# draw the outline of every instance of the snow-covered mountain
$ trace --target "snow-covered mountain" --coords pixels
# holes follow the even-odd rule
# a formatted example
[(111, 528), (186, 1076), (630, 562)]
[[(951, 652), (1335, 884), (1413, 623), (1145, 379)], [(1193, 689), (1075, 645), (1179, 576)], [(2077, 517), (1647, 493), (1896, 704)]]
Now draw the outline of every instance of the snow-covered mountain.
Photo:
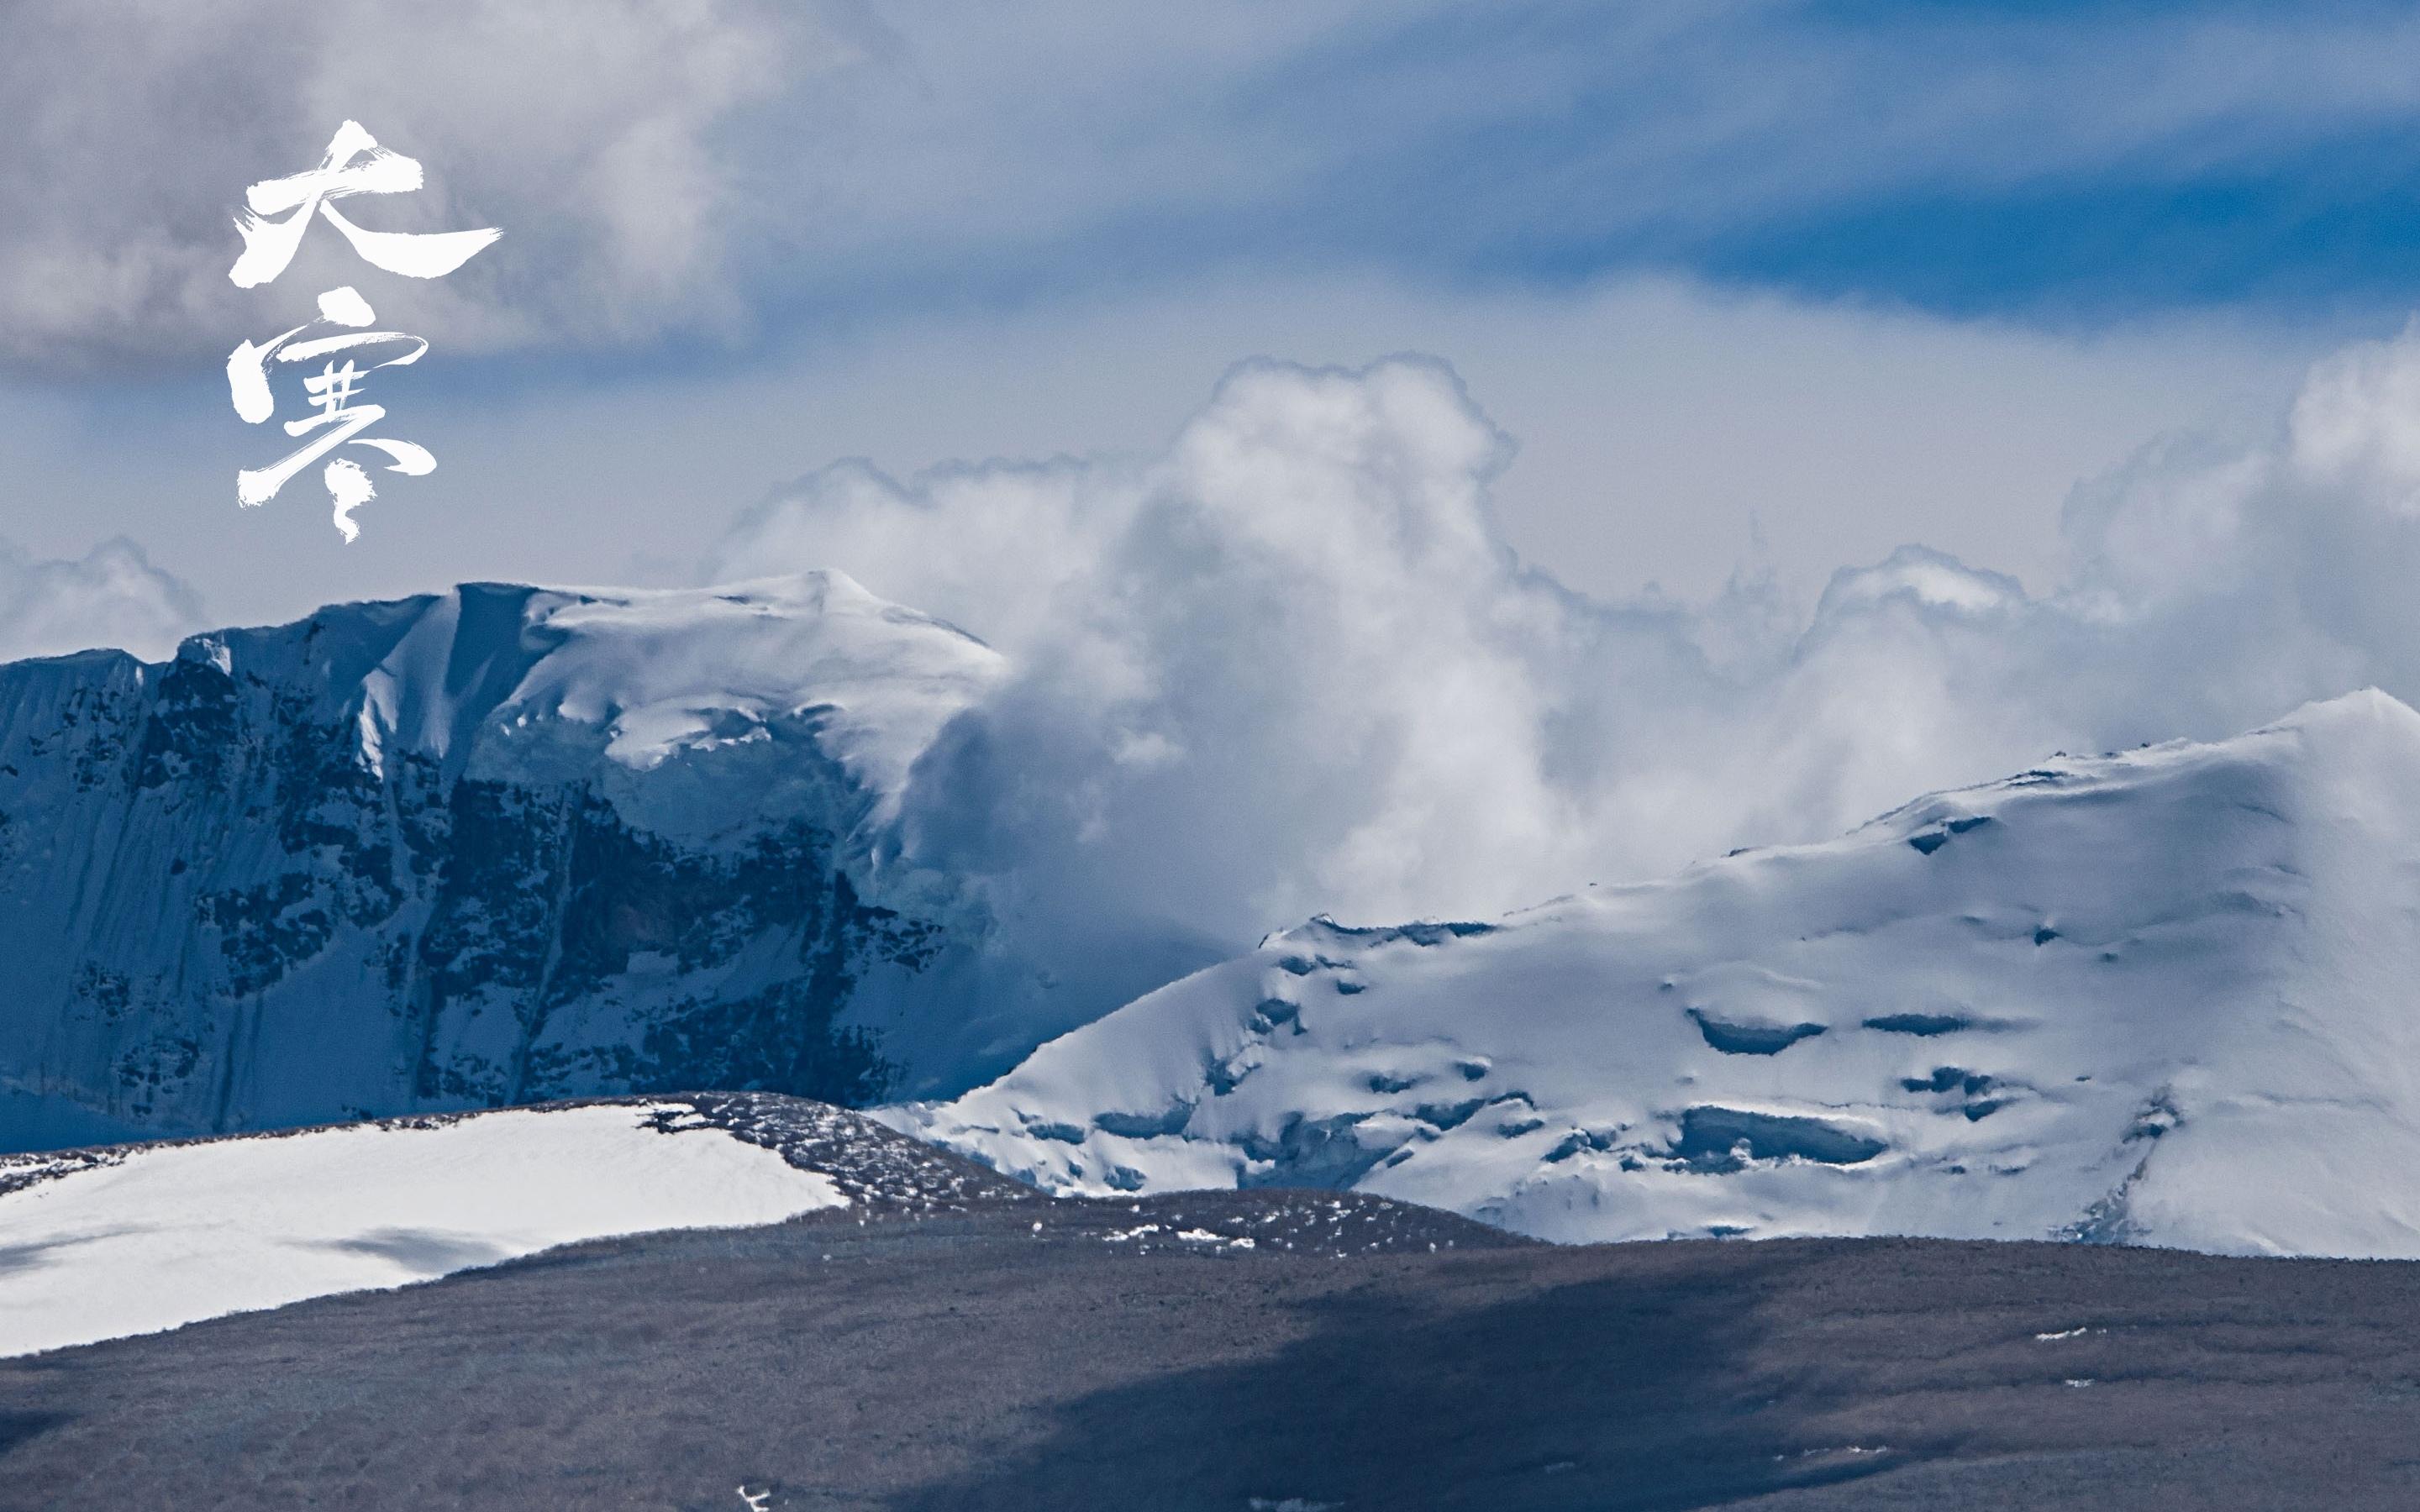
[(967, 1083), (952, 979), (984, 923), (949, 880), (912, 872), (885, 851), (885, 826), (914, 759), (999, 673), (996, 654), (945, 624), (881, 601), (835, 573), (706, 590), (644, 593), (473, 584), (444, 594), (329, 608), (296, 625), (197, 636), (163, 665), (102, 651), (0, 668), (0, 1149), (293, 1124), (586, 1093), (705, 1086), (778, 1088), (845, 1103)]
[(1589, 891), (1496, 922), (1355, 929), (1318, 919), (1047, 1044), (1011, 1073), (950, 1103), (893, 1110), (899, 1123), (1052, 1191), (1092, 1193), (1264, 1184), (1330, 1184), (1430, 1203), (1554, 1240), (1872, 1233), (2136, 1242), (2223, 1251), (2420, 1257), (2420, 714), (2368, 691), (2304, 709), (2277, 725), (2224, 742), (2052, 760), (2000, 783), (1927, 797), (1831, 843), (1734, 854), (1660, 883)]

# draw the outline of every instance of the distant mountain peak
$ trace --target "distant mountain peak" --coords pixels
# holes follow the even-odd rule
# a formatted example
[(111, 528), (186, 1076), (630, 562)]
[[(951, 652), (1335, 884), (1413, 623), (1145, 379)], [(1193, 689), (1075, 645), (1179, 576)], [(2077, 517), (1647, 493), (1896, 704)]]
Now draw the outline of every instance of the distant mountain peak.
[(11, 1011), (0, 1020), (0, 1149), (483, 1105), (540, 1097), (715, 1084), (857, 1101), (952, 1078), (963, 1003), (945, 979), (984, 930), (982, 907), (950, 878), (922, 874), (879, 853), (912, 764), (1001, 673), (1001, 656), (960, 630), (881, 599), (840, 573), (814, 572), (706, 589), (635, 590), (470, 582), (444, 593), (327, 607), (294, 624), (199, 634), (156, 665), (110, 652), (0, 666), (0, 956), (12, 964)]
[(329, 606), (294, 624), (198, 634), (180, 645), (176, 659), (318, 687), (332, 705), (349, 705), (365, 691), (383, 739), (441, 758), (532, 722), (559, 720), (606, 731), (608, 758), (632, 768), (650, 767), (680, 750), (735, 738), (735, 718), (743, 726), (820, 710), (820, 744), (871, 787), (894, 797), (910, 762), (948, 717), (975, 700), (1002, 671), (1002, 658), (977, 640), (938, 619), (881, 599), (839, 571), (817, 570), (705, 588), (633, 589), (467, 582), (445, 594)]

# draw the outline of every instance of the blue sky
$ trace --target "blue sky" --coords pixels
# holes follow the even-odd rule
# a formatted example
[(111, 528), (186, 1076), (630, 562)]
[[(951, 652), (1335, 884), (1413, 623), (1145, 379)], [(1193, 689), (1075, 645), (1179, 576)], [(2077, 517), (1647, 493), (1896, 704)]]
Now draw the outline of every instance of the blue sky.
[[(2420, 9), (2408, 6), (1827, 4), (1022, 6), (446, 0), (400, 13), (258, 0), (199, 8), (155, 2), (104, 12), (34, 5), (0, 16), (0, 83), (30, 125), (0, 149), (0, 532), (37, 561), (70, 560), (120, 534), (192, 585), (211, 614), (252, 618), (465, 576), (677, 578), (698, 558), (699, 519), (729, 517), (783, 480), (858, 454), (902, 472), (960, 457), (1152, 449), (1181, 425), (1232, 363), (1256, 355), (1348, 364), (1407, 349), (1444, 357), (1522, 450), (1497, 490), (1512, 542), (1588, 593), (1704, 594), (1761, 561), (1809, 597), (1830, 572), (1920, 538), (2041, 582), (2056, 574), (2065, 493), (2162, 434), (2273, 411), (2306, 361), (2348, 340), (2393, 333), (2419, 301)], [(249, 179), (304, 164), (347, 114), (427, 163), (431, 188), (382, 225), (502, 224), (507, 239), (438, 290), (370, 291), (436, 347), (396, 398), (442, 468), (392, 492), (397, 526), (340, 552), (314, 508), (233, 518), (222, 477), (257, 444), (214, 391), (224, 350), (278, 311), (225, 285), (231, 208)], [(293, 280), (350, 276), (328, 255)]]
[(906, 88), (839, 122), (814, 112), (813, 128), (888, 137), (898, 177), (872, 193), (846, 162), (765, 168), (769, 197), (795, 182), (843, 189), (858, 212), (836, 232), (794, 227), (767, 243), (824, 253), (830, 269), (803, 284), (845, 309), (875, 300), (1033, 298), (1109, 282), (1178, 280), (1223, 268), (1376, 270), (1444, 285), (1557, 288), (1646, 270), (1807, 296), (2086, 327), (2176, 311), (2255, 307), (2278, 317), (2402, 308), (2412, 285), (2417, 89), (2408, 76), (2420, 32), (2409, 7), (1720, 5), (1668, 8), (1513, 4), (1337, 11), (1329, 27), (1252, 48), (1113, 24), (1056, 62), (1107, 81), (1039, 106), (1011, 95), (1068, 81), (1012, 66), (1008, 81), (933, 78), (935, 88), (967, 86), (970, 103), (953, 109)]

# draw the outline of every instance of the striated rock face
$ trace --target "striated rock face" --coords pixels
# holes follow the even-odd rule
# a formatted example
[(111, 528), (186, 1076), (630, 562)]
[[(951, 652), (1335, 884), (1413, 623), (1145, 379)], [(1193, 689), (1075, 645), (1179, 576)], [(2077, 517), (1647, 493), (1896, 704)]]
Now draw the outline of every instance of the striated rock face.
[(954, 1072), (949, 985), (983, 934), (980, 912), (945, 879), (908, 871), (885, 852), (886, 826), (916, 755), (998, 672), (995, 654), (950, 626), (878, 600), (842, 576), (817, 574), (731, 588), (651, 594), (473, 584), (443, 595), (333, 608), (293, 625), (196, 637), (163, 666), (105, 651), (0, 667), (0, 1149), (699, 1086), (782, 1090), (850, 1104), (949, 1083)]

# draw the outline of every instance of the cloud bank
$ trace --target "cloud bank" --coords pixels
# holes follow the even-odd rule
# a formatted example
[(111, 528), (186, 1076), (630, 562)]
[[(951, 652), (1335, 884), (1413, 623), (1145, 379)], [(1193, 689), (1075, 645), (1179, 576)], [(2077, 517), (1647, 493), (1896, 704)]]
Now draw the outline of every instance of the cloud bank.
[(2077, 493), (2064, 519), (2070, 571), (2048, 594), (1916, 546), (1835, 577), (1811, 613), (1795, 612), (1770, 583), (1742, 577), (1711, 604), (1591, 602), (1507, 549), (1490, 517), (1489, 486), (1511, 447), (1441, 363), (1400, 359), (1353, 372), (1256, 363), (1238, 369), (1159, 456), (948, 467), (900, 482), (858, 462), (827, 468), (746, 512), (715, 552), (709, 578), (829, 565), (993, 640), (1018, 669), (995, 702), (960, 720), (917, 775), (905, 841), (912, 855), (986, 877), (1013, 928), (1054, 973), (1080, 975), (1106, 940), (1148, 924), (1208, 950), (1323, 910), (1357, 920), (1497, 913), (1590, 884), (1652, 875), (1734, 846), (1826, 838), (1928, 789), (2003, 776), (2051, 753), (2238, 732), (2311, 699), (2370, 684), (2420, 700), (2420, 333), (2348, 349), (2313, 369), (2288, 416), (2251, 443), (2167, 441)]
[[(364, 288), (376, 306), (457, 352), (636, 353), (642, 363), (726, 339), (813, 338), (907, 313), (1005, 305), (1231, 273), (1381, 273), (1445, 286), (1565, 286), (1619, 270), (1681, 270), (1767, 286), (1866, 293), (1943, 308), (2027, 310), (2078, 288), (2122, 311), (2226, 300), (2371, 301), (2404, 288), (2420, 81), (2408, 67), (2420, 20), (2362, 0), (2312, 4), (2277, 17), (2242, 7), (1996, 8), (1773, 3), (1652, 8), (1517, 0), (1480, 11), (1436, 0), (1305, 0), (1285, 6), (890, 5), (851, 0), (263, 0), (0, 7), (0, 93), (12, 111), (0, 156), (0, 363), (29, 372), (117, 371), (223, 354), (265, 308), (225, 284), (244, 186), (307, 167), (349, 116), (428, 167), (427, 190), (356, 209), (377, 230), (504, 226), (507, 240), (439, 285)], [(318, 244), (291, 276), (316, 293), (359, 265)]]
[[(464, 351), (591, 347), (732, 317), (721, 270), (735, 214), (715, 135), (740, 108), (782, 84), (812, 78), (821, 48), (814, 7), (786, 8), (763, 0), (438, 0), (408, 7), (241, 0), (204, 6), (137, 0), (106, 8), (29, 5), (0, 9), (0, 96), (11, 101), (11, 137), (0, 157), (0, 362), (53, 372), (190, 363), (225, 351), (334, 285), (361, 282), (383, 317)], [(249, 183), (312, 168), (343, 119), (360, 119), (382, 144), (422, 161), (428, 181), (418, 193), (350, 199), (346, 210), (373, 230), (424, 232), (502, 225), (507, 239), (449, 278), (427, 284), (372, 273), (324, 224), (306, 232), (302, 255), (271, 289), (245, 292), (227, 281), (240, 245), (232, 222)]]

